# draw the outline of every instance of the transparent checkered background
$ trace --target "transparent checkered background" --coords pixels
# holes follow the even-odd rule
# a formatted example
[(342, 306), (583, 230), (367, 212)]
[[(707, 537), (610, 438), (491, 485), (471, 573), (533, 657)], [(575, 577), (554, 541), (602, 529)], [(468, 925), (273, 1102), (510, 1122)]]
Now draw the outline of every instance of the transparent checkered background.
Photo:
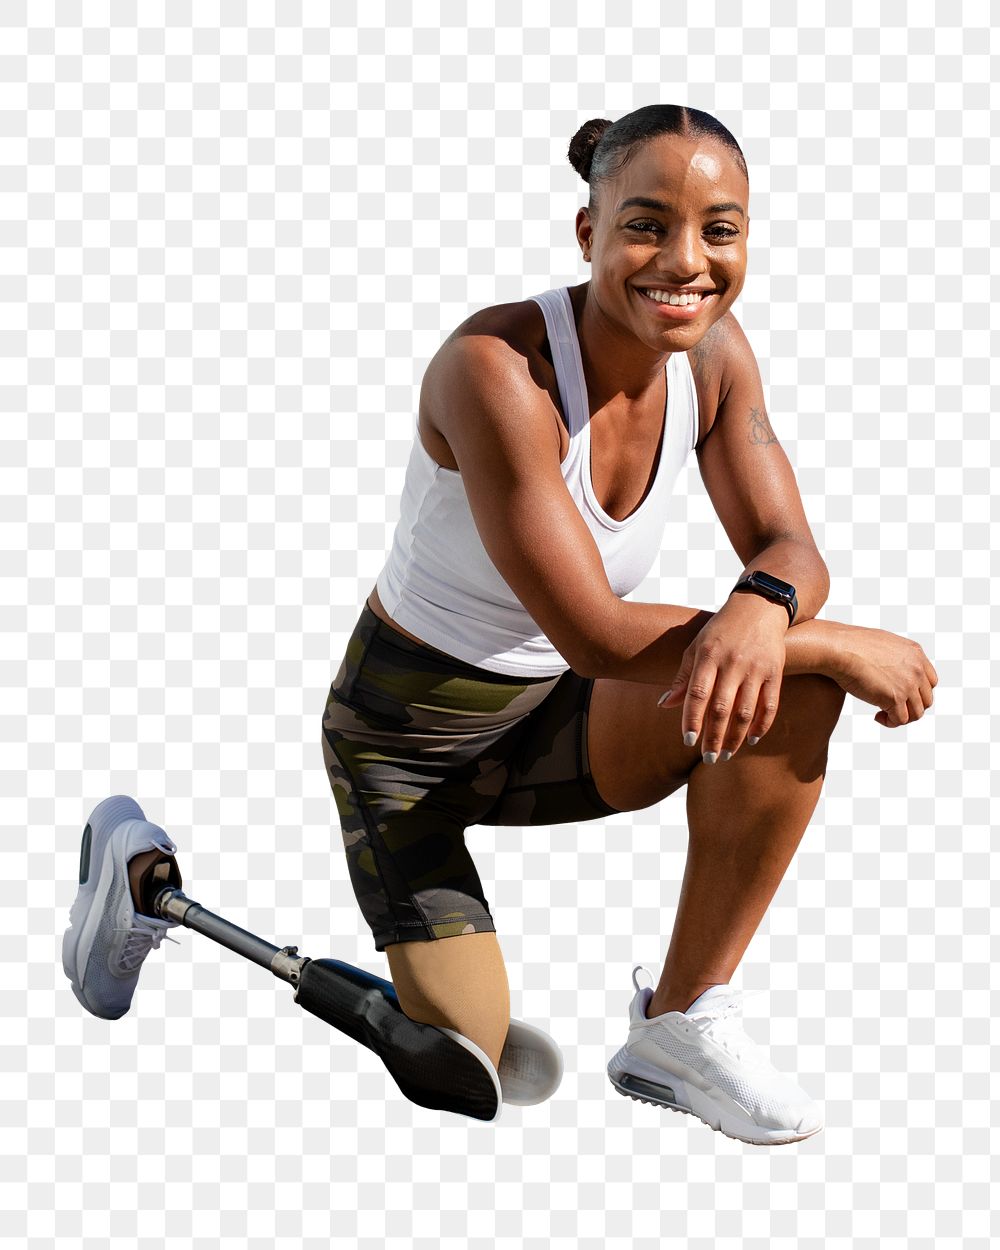
[[(5, 1245), (65, 1248), (347, 1246), (455, 1250), (519, 1247), (758, 1248), (986, 1246), (990, 1229), (991, 1029), (991, 690), (992, 408), (995, 108), (987, 3), (711, 4), (457, 4), (10, 3), (0, 9), (0, 449), (3, 1009), (0, 1192)], [(587, 191), (564, 155), (579, 124), (655, 102), (687, 103), (715, 113), (739, 138), (751, 170), (749, 279), (735, 310), (759, 358), (773, 426), (790, 458), (833, 585), (824, 616), (903, 633), (920, 641), (941, 676), (932, 710), (914, 726), (886, 731), (852, 698), (834, 736), (825, 790), (800, 850), (734, 980), (767, 993), (748, 1002), (748, 1030), (825, 1105), (825, 1132), (773, 1151), (734, 1142), (693, 1119), (619, 1097), (604, 1067), (625, 1036), (633, 962), (660, 971), (686, 853), (684, 791), (646, 811), (576, 826), (469, 830), (511, 976), (512, 1013), (549, 1029), (565, 1051), (566, 1077), (553, 1100), (486, 1125), (410, 1105), (374, 1056), (297, 1008), (287, 985), (186, 928), (148, 960), (131, 1011), (114, 1023), (84, 1013), (59, 964), (86, 815), (107, 794), (131, 793), (177, 842), (187, 894), (261, 936), (388, 974), (355, 904), (320, 748), (321, 709), (348, 636), (391, 543), (424, 368), (443, 340), (473, 310), (587, 278), (572, 226)], [(659, 564), (631, 598), (718, 607), (740, 569), (691, 460), (679, 483)]]

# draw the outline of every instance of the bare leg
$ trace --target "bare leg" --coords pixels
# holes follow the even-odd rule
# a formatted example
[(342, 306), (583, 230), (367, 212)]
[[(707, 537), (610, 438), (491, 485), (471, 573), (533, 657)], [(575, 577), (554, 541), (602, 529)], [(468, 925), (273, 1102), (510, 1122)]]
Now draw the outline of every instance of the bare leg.
[(730, 761), (710, 765), (698, 762), (689, 776), (687, 798), (689, 833), (688, 855), (675, 922), (661, 978), (646, 1012), (651, 1017), (670, 1011), (684, 1011), (709, 985), (729, 982), (784, 875), (817, 804), (825, 776), (828, 742), (843, 703), (843, 691), (835, 694), (826, 678), (809, 675), (786, 680), (779, 715), (770, 731), (756, 748), (744, 745)]
[(450, 1028), (477, 1044), (498, 1068), (510, 1021), (509, 985), (502, 953), (495, 933), (484, 932), (426, 941), (398, 943), (385, 947), (392, 979), (403, 1012), (413, 1020)]

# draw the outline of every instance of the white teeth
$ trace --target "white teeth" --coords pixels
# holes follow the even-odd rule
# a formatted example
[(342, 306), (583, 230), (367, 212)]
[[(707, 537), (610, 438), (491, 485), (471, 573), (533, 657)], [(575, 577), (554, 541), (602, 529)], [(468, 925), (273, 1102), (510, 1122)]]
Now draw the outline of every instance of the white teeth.
[(702, 298), (701, 293), (687, 293), (679, 295), (662, 291), (644, 289), (643, 293), (658, 302), (679, 306), (700, 302)]

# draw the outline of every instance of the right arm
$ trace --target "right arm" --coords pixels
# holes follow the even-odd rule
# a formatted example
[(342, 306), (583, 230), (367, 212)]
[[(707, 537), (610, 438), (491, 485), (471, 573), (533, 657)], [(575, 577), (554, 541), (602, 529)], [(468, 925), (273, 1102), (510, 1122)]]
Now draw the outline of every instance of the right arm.
[[(498, 336), (468, 334), (445, 342), (425, 377), (437, 424), (457, 462), (480, 538), (495, 567), (541, 630), (575, 671), (584, 676), (605, 676), (668, 688), (684, 652), (715, 612), (679, 605), (624, 602), (610, 587), (598, 546), (565, 485), (559, 460), (558, 418), (549, 395), (532, 377), (526, 357)], [(804, 621), (786, 633), (786, 673), (819, 671), (825, 652), (826, 621)]]
[(423, 386), (437, 425), (457, 463), (479, 536), (495, 567), (539, 628), (578, 674), (592, 676), (606, 645), (607, 630), (618, 600), (608, 581), (597, 545), (566, 487), (559, 460), (558, 417), (547, 391), (533, 378), (526, 355), (498, 335), (466, 333), (446, 340), (425, 374)]

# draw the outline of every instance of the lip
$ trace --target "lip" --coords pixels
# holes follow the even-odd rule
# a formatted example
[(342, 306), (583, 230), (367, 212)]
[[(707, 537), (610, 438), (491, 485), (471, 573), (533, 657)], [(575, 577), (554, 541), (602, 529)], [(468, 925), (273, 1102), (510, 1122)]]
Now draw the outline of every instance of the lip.
[(645, 295), (642, 289), (635, 287), (642, 302), (663, 318), (678, 321), (690, 321), (696, 318), (709, 302), (718, 296), (717, 292), (702, 296), (701, 300), (694, 304), (689, 304), (685, 306), (674, 306), (658, 302)]

